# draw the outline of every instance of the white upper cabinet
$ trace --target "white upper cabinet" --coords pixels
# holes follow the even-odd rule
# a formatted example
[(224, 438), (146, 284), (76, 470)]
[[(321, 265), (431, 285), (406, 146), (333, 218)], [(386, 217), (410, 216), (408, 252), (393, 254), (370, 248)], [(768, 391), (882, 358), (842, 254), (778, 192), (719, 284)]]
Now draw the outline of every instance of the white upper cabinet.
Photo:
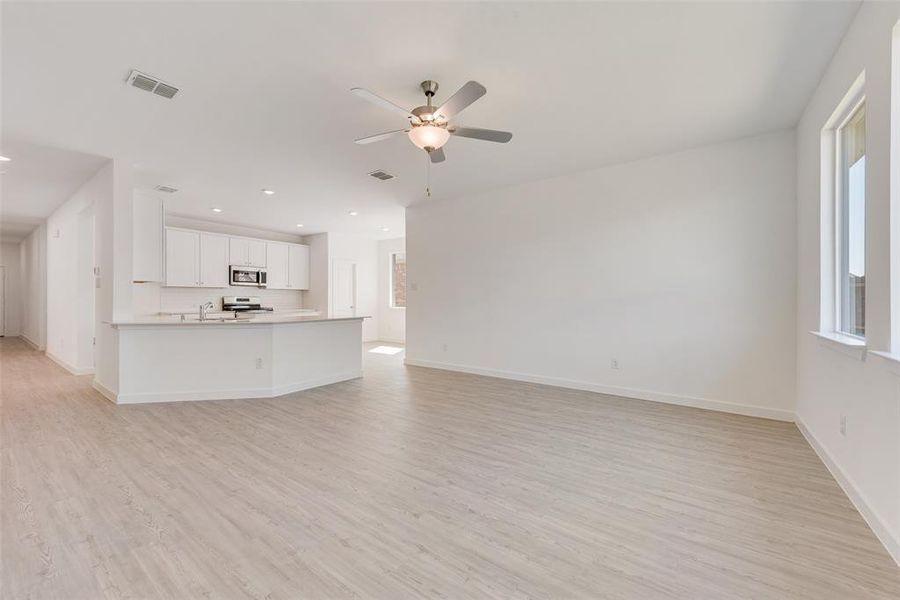
[(229, 265), (265, 268), (267, 273), (267, 288), (272, 289), (287, 289), (302, 290), (309, 289), (309, 247), (304, 245), (284, 242), (271, 242), (222, 234), (176, 228), (165, 228), (165, 252), (164, 285), (172, 287), (228, 288), (230, 284)]
[(224, 288), (229, 287), (229, 238), (224, 235), (205, 233), (199, 233), (199, 283), (200, 287)]
[(245, 238), (230, 237), (229, 240), (229, 257), (230, 265), (249, 266), (249, 240)]
[(248, 266), (263, 268), (267, 267), (267, 244), (265, 241), (255, 240), (249, 240), (248, 249), (248, 255), (249, 259)]
[(172, 229), (166, 229), (165, 240), (166, 275), (165, 282), (167, 286), (186, 287), (195, 287), (199, 285), (199, 262), (200, 258), (199, 249), (199, 234), (195, 232)]
[(231, 265), (245, 266), (249, 266), (262, 268), (266, 267), (266, 248), (267, 244), (265, 241), (236, 237), (229, 237), (229, 259)]
[(140, 282), (163, 282), (163, 243), (164, 238), (163, 211), (163, 201), (154, 194), (140, 191), (135, 191), (133, 198), (133, 281)]
[(288, 279), (288, 289), (296, 289), (305, 290), (309, 289), (309, 247), (305, 245), (292, 244), (288, 246), (288, 264), (289, 268)]
[(272, 289), (288, 289), (289, 265), (289, 244), (270, 242), (266, 244), (267, 262), (266, 272), (267, 276), (267, 288)]

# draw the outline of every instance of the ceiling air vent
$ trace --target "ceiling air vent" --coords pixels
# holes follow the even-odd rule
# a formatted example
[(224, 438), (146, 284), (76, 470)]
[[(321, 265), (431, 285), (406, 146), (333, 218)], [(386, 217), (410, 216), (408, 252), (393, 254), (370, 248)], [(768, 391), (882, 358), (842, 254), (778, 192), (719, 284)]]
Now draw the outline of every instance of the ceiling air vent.
[(174, 193), (178, 191), (178, 189), (176, 188), (171, 187), (163, 185), (157, 185), (154, 189), (161, 192), (168, 193)]
[(150, 92), (169, 99), (173, 98), (180, 89), (162, 82), (156, 78), (136, 70), (132, 70), (128, 78), (127, 83), (132, 86), (145, 91)]
[(389, 180), (394, 178), (394, 175), (388, 173), (382, 170), (378, 170), (368, 173), (368, 175), (380, 180), (384, 181)]

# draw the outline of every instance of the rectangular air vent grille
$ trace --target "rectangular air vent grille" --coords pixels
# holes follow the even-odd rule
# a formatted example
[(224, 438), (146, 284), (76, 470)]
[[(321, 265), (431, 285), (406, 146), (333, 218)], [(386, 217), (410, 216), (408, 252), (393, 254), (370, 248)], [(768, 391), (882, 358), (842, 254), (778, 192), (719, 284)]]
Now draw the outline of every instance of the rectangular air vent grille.
[(127, 83), (132, 86), (145, 91), (150, 92), (168, 99), (172, 98), (178, 93), (179, 89), (171, 85), (161, 82), (159, 79), (138, 71), (132, 70), (128, 78)]
[(369, 175), (375, 178), (383, 181), (393, 179), (394, 175), (388, 173), (382, 170), (375, 170), (377, 171), (370, 172)]
[(179, 189), (168, 186), (162, 185), (157, 185), (154, 189), (161, 192), (170, 193), (174, 193), (178, 191), (178, 190)]

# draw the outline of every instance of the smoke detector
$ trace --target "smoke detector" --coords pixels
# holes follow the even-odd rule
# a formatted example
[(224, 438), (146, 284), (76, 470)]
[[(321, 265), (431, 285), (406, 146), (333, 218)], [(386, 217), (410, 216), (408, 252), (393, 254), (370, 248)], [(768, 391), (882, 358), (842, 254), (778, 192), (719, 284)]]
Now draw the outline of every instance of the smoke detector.
[(132, 70), (127, 80), (127, 84), (142, 90), (153, 93), (168, 99), (172, 99), (178, 92), (179, 88), (163, 82), (157, 78), (140, 72), (136, 70)]

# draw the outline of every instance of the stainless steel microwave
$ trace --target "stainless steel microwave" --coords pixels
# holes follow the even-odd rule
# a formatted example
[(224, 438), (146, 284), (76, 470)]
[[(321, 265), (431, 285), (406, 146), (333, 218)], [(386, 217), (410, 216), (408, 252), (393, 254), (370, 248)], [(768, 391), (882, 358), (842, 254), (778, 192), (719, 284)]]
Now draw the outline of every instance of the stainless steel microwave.
[(232, 286), (247, 286), (263, 288), (266, 287), (266, 270), (261, 268), (231, 265), (229, 269), (229, 284)]

